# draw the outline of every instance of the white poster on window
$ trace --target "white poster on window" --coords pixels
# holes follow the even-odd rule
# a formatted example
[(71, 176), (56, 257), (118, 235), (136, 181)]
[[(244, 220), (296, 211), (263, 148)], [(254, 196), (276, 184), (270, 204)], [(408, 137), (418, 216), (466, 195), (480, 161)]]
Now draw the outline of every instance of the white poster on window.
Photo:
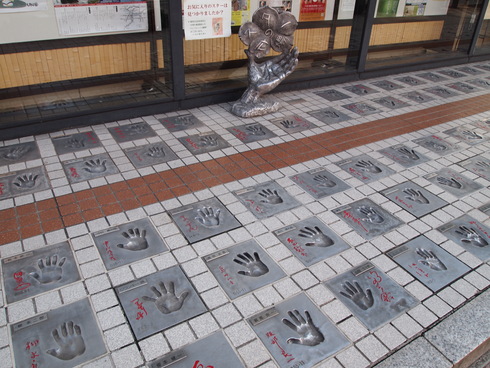
[(198, 0), (184, 0), (184, 12), (183, 16), (185, 39), (190, 40), (226, 37), (231, 36), (231, 0), (210, 0), (206, 1)]
[(446, 15), (448, 11), (449, 4), (449, 0), (428, 0), (425, 9), (424, 14), (425, 16), (436, 15)]
[(5, 13), (27, 12), (34, 11), (47, 10), (47, 0), (0, 0), (0, 14)]

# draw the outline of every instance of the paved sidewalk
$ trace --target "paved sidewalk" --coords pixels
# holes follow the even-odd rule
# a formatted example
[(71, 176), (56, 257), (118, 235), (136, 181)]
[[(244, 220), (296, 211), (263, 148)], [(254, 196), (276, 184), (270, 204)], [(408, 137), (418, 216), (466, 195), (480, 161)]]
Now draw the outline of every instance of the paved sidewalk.
[(275, 94), (285, 105), (279, 113), (253, 119), (241, 119), (229, 114), (231, 103), (0, 142), (0, 254), (2, 261), (2, 309), (0, 315), (0, 355), (2, 366), (33, 367), (240, 367), (371, 367), (441, 367), (459, 364), (489, 338), (488, 287), (490, 283), (490, 142), (490, 62), (398, 75), (321, 88)]

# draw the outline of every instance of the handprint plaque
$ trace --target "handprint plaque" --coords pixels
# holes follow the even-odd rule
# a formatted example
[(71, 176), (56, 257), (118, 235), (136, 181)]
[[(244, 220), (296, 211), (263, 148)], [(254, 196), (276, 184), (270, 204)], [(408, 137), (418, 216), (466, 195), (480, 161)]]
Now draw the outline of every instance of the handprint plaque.
[(8, 175), (0, 177), (0, 200), (11, 197), (28, 194), (44, 190), (50, 188), (45, 169), (42, 167), (36, 167), (31, 169), (16, 171), (18, 172), (12, 172)]
[(178, 159), (177, 155), (163, 142), (157, 142), (155, 143), (149, 144), (141, 146), (133, 147), (125, 149), (124, 151), (126, 155), (134, 166), (138, 168), (146, 167), (151, 165), (155, 165)]
[(7, 165), (19, 162), (23, 162), (40, 158), (40, 152), (37, 143), (33, 141), (34, 142), (28, 142), (5, 146), (0, 148), (0, 165)]
[(484, 131), (481, 130), (472, 126), (459, 126), (445, 131), (443, 132), (446, 134), (453, 137), (465, 142), (467, 144), (473, 146), (487, 141), (489, 139), (484, 135)]
[(11, 257), (2, 260), (2, 269), (6, 298), (9, 303), (32, 297), (41, 293), (59, 288), (79, 280), (80, 276), (74, 258), (73, 253), (68, 242), (61, 243), (38, 249)]
[(458, 163), (458, 165), (464, 168), (485, 179), (490, 180), (490, 160), (482, 155), (478, 155), (473, 157), (470, 159)]
[(92, 149), (100, 146), (101, 144), (99, 139), (96, 133), (92, 131), (86, 131), (88, 132), (76, 133), (71, 135), (52, 138), (52, 142), (55, 148), (57, 154), (59, 155)]
[(319, 168), (288, 177), (310, 195), (316, 199), (319, 199), (348, 189), (351, 187), (336, 176), (331, 173), (324, 168)]
[(230, 146), (227, 142), (219, 135), (215, 133), (206, 133), (204, 134), (198, 134), (177, 138), (191, 153), (195, 155), (211, 152), (225, 148)]
[(139, 139), (148, 138), (156, 136), (155, 132), (148, 123), (144, 122), (137, 122), (139, 123), (128, 124), (120, 126), (112, 127), (108, 128), (110, 133), (118, 143), (132, 141)]
[(336, 165), (356, 178), (365, 183), (370, 183), (386, 177), (391, 175), (395, 173), (392, 169), (377, 160), (374, 159), (368, 155), (364, 154), (355, 157), (337, 162)]
[(204, 123), (192, 114), (181, 115), (175, 116), (159, 119), (163, 126), (170, 132), (175, 132), (190, 129), (202, 127), (204, 126)]
[(288, 133), (295, 133), (306, 130), (316, 128), (316, 125), (298, 115), (289, 115), (284, 117), (271, 120), (271, 122), (283, 130)]
[(400, 144), (398, 145), (391, 146), (378, 151), (380, 153), (401, 165), (406, 168), (415, 166), (423, 163), (429, 161), (428, 157), (420, 153), (418, 149), (412, 148), (405, 145)]
[(452, 143), (436, 135), (431, 135), (416, 139), (411, 141), (431, 151), (439, 156), (443, 156), (455, 152), (461, 148), (457, 145)]
[(101, 154), (99, 155), (86, 157), (81, 159), (77, 159), (66, 161), (62, 163), (65, 173), (70, 183), (76, 183), (96, 178), (119, 173), (118, 169), (108, 154)]
[(444, 168), (434, 173), (429, 174), (422, 176), (427, 180), (445, 190), (458, 198), (462, 198), (484, 187), (476, 181), (472, 180), (464, 175), (455, 170), (448, 168)]
[(238, 139), (244, 143), (250, 143), (262, 140), (277, 137), (274, 133), (266, 127), (261, 124), (257, 123), (242, 125), (226, 129)]

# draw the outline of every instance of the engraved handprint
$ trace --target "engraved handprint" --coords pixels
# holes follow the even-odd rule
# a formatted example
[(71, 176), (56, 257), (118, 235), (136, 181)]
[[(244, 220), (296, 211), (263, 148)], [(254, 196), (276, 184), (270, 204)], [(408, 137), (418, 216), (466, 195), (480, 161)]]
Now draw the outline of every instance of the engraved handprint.
[(260, 201), (263, 203), (273, 204), (277, 204), (284, 203), (282, 199), (278, 194), (277, 190), (272, 191), (271, 189), (264, 189), (258, 194), (264, 198), (264, 199)]
[(444, 151), (448, 149), (449, 148), (445, 145), (434, 141), (426, 141), (425, 144), (426, 147), (430, 149), (432, 149), (436, 151)]
[(38, 177), (38, 175), (28, 174), (24, 174), (24, 175), (17, 177), (15, 182), (13, 183), (17, 188), (22, 189), (32, 189), (36, 184), (36, 180)]
[(128, 239), (127, 243), (123, 244), (117, 244), (117, 247), (123, 249), (133, 251), (137, 251), (142, 250), (148, 248), (148, 243), (146, 239), (146, 230), (141, 230), (137, 228), (131, 228), (121, 234), (127, 239)]
[(372, 163), (371, 161), (359, 160), (356, 164), (355, 166), (360, 167), (358, 168), (362, 171), (373, 173), (378, 173), (382, 172), (382, 169)]
[(402, 192), (406, 194), (406, 199), (413, 201), (420, 204), (428, 204), (430, 203), (428, 199), (422, 194), (420, 190), (416, 190), (412, 188), (405, 188)]
[(436, 271), (448, 270), (447, 269), (447, 268), (442, 261), (440, 261), (433, 251), (430, 251), (422, 248), (418, 248), (417, 247), (416, 252), (419, 256), (423, 258), (419, 260), (420, 263)]
[(315, 228), (307, 227), (300, 229), (300, 234), (297, 234), (301, 237), (310, 239), (312, 240), (304, 245), (311, 246), (326, 247), (330, 246), (334, 244), (334, 242), (331, 238), (324, 234), (318, 226), (313, 227)]
[(86, 168), (85, 166), (84, 170), (90, 173), (101, 173), (106, 171), (107, 170), (106, 165), (106, 160), (96, 159), (94, 160), (90, 160), (85, 162)]
[(192, 116), (180, 116), (175, 119), (175, 124), (186, 126), (189, 126), (194, 124), (193, 119), (192, 121)]
[(362, 221), (378, 224), (382, 223), (384, 222), (384, 218), (380, 215), (378, 214), (374, 208), (366, 206), (360, 206), (357, 210), (366, 217), (361, 218)]
[(165, 152), (163, 148), (159, 146), (151, 146), (146, 153), (147, 156), (154, 158), (161, 158), (165, 156)]
[(143, 134), (147, 132), (148, 132), (148, 126), (145, 124), (136, 124), (130, 126), (128, 132), (129, 135), (134, 135)]
[(61, 280), (63, 271), (62, 267), (66, 261), (65, 257), (61, 258), (58, 263), (58, 255), (53, 255), (53, 256), (38, 260), (38, 265), (39, 271), (31, 272), (28, 274), (42, 284), (47, 284), (55, 282)]
[(463, 130), (462, 133), (466, 139), (471, 140), (481, 140), (484, 138), (475, 132), (467, 130)]
[(85, 147), (85, 143), (83, 139), (72, 138), (65, 142), (65, 147), (68, 148), (81, 148)]
[(82, 336), (80, 327), (71, 321), (69, 321), (62, 324), (59, 328), (60, 332), (56, 329), (52, 331), (53, 338), (59, 347), (55, 349), (50, 349), (45, 352), (61, 360), (71, 360), (84, 353), (86, 349), (84, 340)]
[(187, 290), (183, 291), (181, 295), (177, 297), (175, 291), (175, 286), (173, 281), (168, 282), (168, 289), (165, 285), (161, 280), (158, 284), (161, 290), (158, 290), (154, 285), (150, 288), (156, 297), (142, 296), (143, 300), (153, 302), (159, 311), (164, 314), (169, 314), (173, 312), (177, 311), (181, 309), (186, 298), (188, 297), (189, 293)]
[(203, 207), (202, 209), (198, 209), (197, 211), (198, 215), (194, 218), (197, 220), (203, 225), (207, 227), (216, 227), (220, 225), (220, 214), (221, 210), (218, 208), (215, 209), (211, 207)]
[(294, 122), (290, 120), (285, 120), (280, 122), (283, 127), (287, 129), (290, 129), (300, 127), (300, 125), (299, 124)]
[(445, 177), (440, 176), (436, 178), (438, 183), (444, 185), (452, 187), (457, 189), (461, 189), (463, 186), (462, 184), (453, 178), (449, 179)]
[(324, 114), (327, 118), (336, 119), (340, 117), (340, 115), (334, 111), (327, 110), (323, 112)]
[(11, 160), (17, 160), (21, 158), (29, 151), (29, 147), (27, 146), (21, 147), (23, 146), (19, 146), (8, 149), (1, 154), (3, 158)]
[(246, 127), (247, 134), (258, 136), (265, 135), (266, 133), (260, 125), (255, 125)]
[(488, 246), (489, 243), (473, 228), (469, 228), (465, 226), (459, 226), (459, 230), (454, 231), (459, 235), (463, 237), (461, 240), (463, 243), (467, 243), (478, 247), (483, 247)]
[(247, 271), (238, 271), (238, 274), (248, 276), (254, 277), (258, 277), (263, 275), (269, 272), (268, 267), (261, 261), (258, 253), (254, 251), (254, 256), (250, 255), (250, 253), (246, 252), (242, 254), (237, 254), (237, 258), (233, 259), (234, 262), (247, 268)]
[(415, 152), (413, 149), (409, 149), (405, 147), (401, 147), (403, 148), (399, 148), (398, 151), (402, 156), (408, 159), (415, 161), (415, 160), (419, 160), (420, 158)]
[(358, 282), (354, 281), (351, 283), (347, 281), (343, 286), (345, 291), (340, 291), (340, 294), (353, 301), (355, 305), (356, 305), (363, 310), (366, 310), (370, 308), (374, 305), (374, 298), (370, 289), (369, 288), (364, 291), (360, 286)]
[(318, 328), (314, 324), (312, 320), (311, 316), (309, 312), (305, 310), (306, 319), (302, 316), (298, 310), (293, 311), (288, 311), (288, 314), (291, 320), (291, 321), (285, 318), (281, 320), (284, 324), (300, 335), (300, 338), (292, 337), (287, 340), (287, 343), (289, 343), (310, 346), (315, 346), (321, 343), (325, 340), (324, 336)]
[(484, 170), (489, 170), (490, 168), (490, 164), (487, 162), (483, 161), (479, 161), (474, 164)]
[(202, 147), (213, 147), (218, 146), (218, 140), (216, 136), (210, 135), (209, 136), (205, 136), (200, 138), (200, 144), (198, 144)]
[(335, 186), (336, 186), (336, 184), (333, 180), (329, 179), (326, 175), (317, 175), (312, 179), (318, 183), (317, 186), (323, 188), (331, 188)]

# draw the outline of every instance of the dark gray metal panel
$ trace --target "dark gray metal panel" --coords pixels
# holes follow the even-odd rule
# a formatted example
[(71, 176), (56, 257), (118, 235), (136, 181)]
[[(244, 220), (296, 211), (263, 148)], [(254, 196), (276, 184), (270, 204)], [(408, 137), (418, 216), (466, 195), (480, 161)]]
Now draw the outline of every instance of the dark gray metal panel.
[(425, 87), (424, 91), (434, 94), (442, 98), (447, 98), (460, 95), (456, 92), (450, 89), (443, 86), (434, 86), (436, 87), (426, 88)]
[(429, 239), (424, 236), (420, 236), (386, 253), (403, 268), (422, 283), (433, 291), (436, 292), (460, 277), (470, 270), (470, 268), (440, 247)]
[(452, 153), (458, 151), (460, 147), (445, 140), (435, 135), (432, 135), (420, 138), (411, 141), (441, 156)]
[(413, 86), (426, 84), (427, 82), (421, 80), (410, 76), (404, 76), (406, 77), (395, 78), (395, 80), (399, 81), (406, 84)]
[(314, 93), (321, 97), (326, 99), (331, 102), (340, 100), (348, 98), (350, 98), (350, 96), (343, 93), (337, 90), (333, 89), (328, 90), (316, 92)]
[(208, 267), (230, 299), (234, 299), (240, 296), (274, 282), (286, 276), (284, 272), (270, 257), (255, 240), (252, 239), (245, 242), (217, 251), (202, 258)]
[(479, 88), (472, 86), (466, 83), (460, 82), (454, 82), (456, 83), (447, 84), (446, 86), (457, 90), (464, 93), (470, 93), (481, 90)]
[(391, 146), (384, 149), (377, 151), (380, 153), (391, 159), (406, 168), (415, 166), (422, 163), (430, 161), (430, 158), (424, 155), (409, 147), (402, 144)]
[(490, 203), (486, 203), (488, 204), (482, 205), (481, 207), (477, 208), (482, 212), (488, 215), (490, 215)]
[(0, 199), (29, 194), (45, 190), (50, 188), (50, 186), (46, 172), (44, 167), (37, 167), (10, 173), (8, 175), (0, 176)]
[(307, 267), (322, 260), (324, 260), (345, 250), (350, 247), (347, 243), (319, 219), (315, 217), (312, 217), (274, 231), (274, 235)]
[(14, 163), (27, 161), (41, 158), (38, 146), (36, 142), (24, 142), (26, 143), (15, 144), (7, 146), (0, 147), (0, 165), (9, 165)]
[(490, 81), (483, 79), (480, 78), (476, 79), (470, 80), (467, 82), (477, 86), (487, 89), (490, 89)]
[(464, 73), (472, 75), (478, 75), (484, 73), (480, 70), (476, 69), (469, 66), (462, 66), (455, 68), (455, 69)]
[(159, 120), (169, 132), (175, 132), (204, 126), (204, 123), (192, 114), (186, 114), (182, 115), (165, 118), (159, 119)]
[(409, 91), (411, 92), (401, 94), (401, 96), (405, 97), (413, 101), (421, 103), (424, 102), (428, 102), (434, 100), (434, 98), (433, 97), (422, 94), (417, 91)]
[(324, 168), (319, 168), (291, 176), (289, 178), (303, 189), (309, 194), (316, 199), (318, 199), (349, 189), (350, 186), (329, 172)]
[(452, 194), (457, 197), (461, 198), (478, 190), (484, 187), (482, 185), (470, 179), (454, 170), (446, 168), (444, 168), (436, 172), (425, 175), (424, 178), (436, 185)]
[(461, 246), (469, 252), (484, 262), (490, 260), (490, 228), (470, 216), (466, 214), (444, 225), (443, 225), (436, 229), (445, 235), (445, 236)]
[(280, 367), (287, 368), (310, 368), (319, 362), (326, 359), (349, 345), (349, 341), (303, 292), (247, 319), (249, 323)]
[(76, 183), (93, 179), (119, 173), (118, 168), (107, 153), (66, 161), (62, 163), (63, 168), (70, 183)]
[(105, 345), (88, 299), (84, 299), (75, 302), (11, 325), (10, 329), (12, 338), (12, 348), (14, 353), (16, 367), (41, 367), (58, 368), (75, 367), (102, 355), (106, 353)]
[(7, 258), (2, 260), (2, 271), (4, 286), (4, 293), (8, 303), (10, 303), (29, 298), (42, 293), (47, 292), (80, 280), (80, 275), (74, 257), (73, 253), (68, 242), (63, 242), (58, 244), (53, 245)]
[(344, 105), (341, 106), (345, 108), (362, 116), (365, 116), (377, 113), (381, 113), (383, 111), (364, 103), (360, 102), (362, 103), (355, 103)]
[(66, 136), (52, 138), (52, 142), (55, 148), (56, 153), (59, 155), (100, 147), (101, 145), (100, 141), (95, 132), (91, 131), (87, 131), (89, 132), (78, 133)]
[(417, 76), (431, 81), (434, 82), (439, 82), (446, 81), (449, 79), (438, 74), (431, 72), (425, 72), (423, 73), (417, 74)]
[(112, 127), (108, 129), (114, 139), (118, 142), (126, 142), (156, 136), (156, 134), (149, 124), (145, 122), (140, 122), (136, 123), (120, 126)]
[(328, 125), (331, 124), (337, 123), (351, 119), (351, 117), (347, 115), (332, 107), (328, 107), (310, 112), (308, 114)]
[(266, 182), (255, 186), (242, 189), (234, 192), (235, 196), (259, 219), (266, 218), (299, 206), (301, 204), (276, 182)]
[(357, 85), (356, 85), (344, 87), (344, 89), (348, 91), (357, 95), (362, 96), (377, 93), (379, 93), (379, 91), (370, 87), (369, 87), (365, 85), (359, 84)]
[(479, 128), (481, 128), (487, 131), (490, 131), (490, 119), (485, 119), (487, 120), (480, 120), (473, 123), (473, 125)]
[(467, 76), (466, 74), (458, 72), (458, 71), (450, 69), (445, 69), (447, 70), (439, 70), (438, 73), (445, 75), (452, 78), (462, 78)]
[(253, 123), (251, 124), (247, 124), (234, 127), (230, 128), (227, 128), (228, 131), (244, 143), (249, 143), (272, 138), (277, 136), (267, 128), (261, 124), (257, 123)]
[(475, 65), (475, 67), (488, 71), (490, 71), (490, 65), (486, 64), (481, 64), (479, 65)]
[(215, 133), (206, 133), (202, 134), (197, 134), (185, 137), (177, 138), (192, 154), (196, 155), (223, 149), (230, 146), (222, 137)]
[(108, 270), (138, 261), (148, 257), (168, 251), (168, 249), (163, 240), (158, 233), (154, 226), (148, 218), (137, 220), (131, 222), (92, 233), (95, 244), (105, 265)]
[(317, 126), (306, 119), (305, 119), (298, 115), (289, 115), (284, 117), (271, 120), (270, 121), (275, 125), (282, 129), (288, 133), (294, 133), (310, 129), (316, 128)]
[(379, 104), (391, 109), (396, 109), (406, 107), (411, 105), (407, 103), (396, 98), (390, 97), (382, 97), (384, 98), (373, 99), (372, 101)]
[(472, 127), (466, 126), (460, 126), (444, 131), (444, 133), (448, 135), (459, 139), (470, 145), (476, 145), (488, 141), (488, 138), (482, 135), (477, 133), (476, 131), (472, 130)]
[(352, 313), (372, 332), (412, 308), (418, 304), (418, 300), (379, 269), (369, 262), (367, 262), (357, 267), (344, 273), (324, 283), (340, 301), (347, 306)]
[(360, 180), (365, 183), (370, 183), (389, 176), (395, 173), (392, 169), (372, 158), (368, 155), (364, 154), (352, 158), (336, 162), (336, 165)]
[(199, 296), (179, 266), (169, 268), (117, 287), (116, 291), (126, 316), (137, 339), (140, 340), (153, 334), (192, 318), (207, 311)]
[(404, 88), (405, 87), (395, 83), (391, 82), (393, 81), (386, 80), (383, 80), (379, 81), (372, 82), (370, 83), (374, 85), (377, 87), (381, 88), (385, 90), (390, 91), (402, 88)]
[(136, 168), (140, 168), (159, 164), (178, 159), (177, 155), (163, 142), (156, 143), (150, 144), (147, 145), (129, 148), (124, 150), (126, 155)]
[(222, 331), (219, 331), (182, 348), (173, 351), (147, 364), (148, 368), (215, 368), (227, 367), (234, 368), (245, 367), (237, 355), (224, 335)]
[(342, 219), (366, 240), (370, 240), (378, 236), (388, 232), (400, 226), (403, 222), (369, 199), (365, 198), (345, 206), (334, 209), (332, 212)]
[(212, 198), (192, 204), (180, 207), (172, 210), (170, 214), (172, 218), (183, 234), (187, 239), (191, 243), (197, 242), (210, 237), (232, 230), (241, 226), (240, 223), (217, 198)]
[(380, 193), (401, 207), (409, 212), (416, 217), (419, 218), (425, 215), (443, 207), (448, 204), (448, 203), (422, 187), (412, 182), (405, 182), (384, 190)]

